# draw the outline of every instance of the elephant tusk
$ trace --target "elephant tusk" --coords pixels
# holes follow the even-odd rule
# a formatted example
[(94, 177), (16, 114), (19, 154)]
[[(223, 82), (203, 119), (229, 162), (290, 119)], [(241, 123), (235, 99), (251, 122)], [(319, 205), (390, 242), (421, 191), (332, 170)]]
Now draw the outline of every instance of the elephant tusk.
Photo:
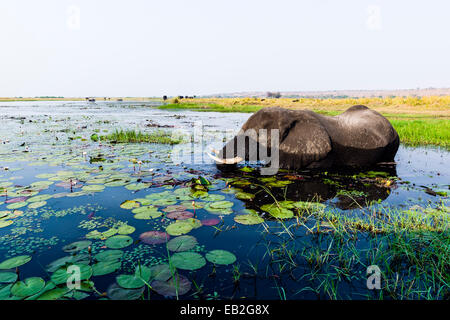
[(229, 159), (221, 159), (216, 156), (213, 155), (209, 153), (206, 154), (210, 157), (210, 158), (214, 160), (218, 163), (223, 164), (235, 164), (239, 162), (243, 161), (243, 158), (239, 157), (237, 157)]
[(211, 152), (215, 155), (217, 156), (219, 153), (219, 151), (213, 148), (210, 148)]

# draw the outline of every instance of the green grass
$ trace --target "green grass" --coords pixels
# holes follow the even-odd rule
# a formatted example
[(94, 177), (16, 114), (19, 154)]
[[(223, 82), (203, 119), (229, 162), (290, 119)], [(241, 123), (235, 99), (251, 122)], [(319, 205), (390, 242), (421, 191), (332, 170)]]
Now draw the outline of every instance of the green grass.
[(216, 104), (208, 103), (210, 104), (180, 103), (176, 103), (172, 104), (163, 105), (158, 107), (159, 109), (180, 110), (190, 110), (208, 112), (227, 112), (252, 113), (257, 111), (263, 108), (265, 106), (245, 105), (239, 105), (227, 106)]
[(392, 124), (398, 133), (402, 143), (415, 146), (426, 145), (434, 145), (446, 148), (450, 148), (450, 120), (429, 119), (413, 120), (398, 120), (390, 120)]
[(151, 143), (168, 144), (172, 145), (181, 143), (184, 139), (172, 137), (171, 133), (164, 131), (158, 131), (150, 133), (144, 133), (139, 131), (131, 130), (123, 131), (125, 130), (116, 130), (110, 134), (105, 136), (101, 136), (100, 139), (104, 141), (109, 141), (117, 143)]

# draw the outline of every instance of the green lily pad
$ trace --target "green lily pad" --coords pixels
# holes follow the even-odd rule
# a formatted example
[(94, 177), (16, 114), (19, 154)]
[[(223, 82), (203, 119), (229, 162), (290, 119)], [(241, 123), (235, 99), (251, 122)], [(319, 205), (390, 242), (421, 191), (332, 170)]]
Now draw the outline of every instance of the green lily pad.
[(189, 270), (196, 270), (202, 268), (206, 263), (206, 261), (201, 254), (194, 252), (178, 252), (174, 254), (173, 254), (171, 258), (171, 261), (172, 265), (178, 269)]
[(27, 255), (20, 255), (22, 256), (17, 256), (6, 260), (1, 263), (0, 264), (0, 270), (3, 270), (10, 269), (18, 267), (27, 263), (32, 259), (31, 256)]
[(282, 207), (278, 207), (276, 203), (272, 203), (274, 204), (268, 204), (261, 206), (261, 210), (268, 212), (270, 215), (276, 218), (283, 219), (288, 219), (293, 217), (294, 215), (293, 211), (290, 210)]
[(100, 192), (104, 190), (105, 188), (105, 186), (103, 185), (87, 185), (82, 187), (82, 190), (88, 192)]
[(224, 265), (228, 265), (234, 263), (236, 260), (236, 256), (232, 253), (228, 251), (222, 250), (213, 250), (209, 252), (208, 252), (205, 257), (209, 261), (215, 264)]
[(82, 240), (84, 241), (79, 241), (66, 245), (62, 248), (63, 250), (64, 251), (70, 253), (77, 252), (87, 248), (92, 244), (92, 242), (88, 240)]
[(184, 222), (187, 220), (182, 220), (174, 223), (170, 224), (166, 227), (166, 231), (169, 235), (176, 236), (182, 235), (188, 233), (193, 229), (193, 225), (187, 222)]
[(134, 199), (132, 200), (138, 202), (143, 206), (148, 206), (152, 204), (152, 201), (150, 199), (144, 198), (136, 198), (138, 199)]
[(125, 186), (126, 189), (130, 190), (135, 191), (147, 188), (151, 185), (150, 184), (140, 183), (133, 183)]
[(105, 243), (106, 246), (111, 249), (119, 249), (124, 248), (132, 244), (133, 243), (133, 239), (131, 237), (124, 235), (117, 235), (107, 239)]
[(11, 210), (21, 208), (29, 204), (27, 203), (29, 202), (21, 201), (23, 202), (18, 202), (7, 205), (6, 208)]
[(140, 203), (132, 200), (127, 200), (122, 203), (121, 203), (120, 207), (124, 209), (131, 209), (136, 208), (140, 206)]
[(18, 277), (18, 275), (14, 272), (0, 272), (0, 283), (12, 283), (16, 281)]
[(89, 264), (89, 255), (84, 253), (82, 254), (72, 255), (60, 258), (52, 262), (46, 266), (46, 271), (49, 272), (54, 272), (61, 267), (67, 264)]
[(246, 225), (255, 225), (264, 222), (264, 219), (259, 216), (256, 214), (246, 214), (244, 215), (238, 215), (234, 217), (234, 220), (238, 223)]
[(119, 261), (102, 261), (97, 263), (92, 266), (93, 274), (93, 276), (100, 276), (112, 273), (118, 270), (121, 266), (121, 262)]
[(94, 257), (97, 261), (102, 262), (111, 261), (115, 261), (121, 259), (123, 255), (123, 251), (119, 250), (105, 250), (95, 255)]
[(233, 206), (233, 202), (224, 200), (223, 201), (219, 201), (215, 202), (209, 204), (209, 207), (213, 209), (227, 209), (232, 207)]
[(116, 277), (117, 284), (121, 287), (125, 289), (136, 289), (141, 287), (145, 285), (146, 284), (144, 283), (149, 281), (151, 276), (151, 269), (145, 266), (137, 266), (135, 272), (135, 274), (131, 275), (124, 274)]
[(7, 284), (9, 285), (1, 286), (0, 287), (0, 300), (7, 300), (11, 299), (11, 296), (10, 291), (13, 284)]
[(66, 287), (58, 287), (53, 289), (52, 289), (45, 292), (37, 297), (36, 300), (57, 300), (63, 297), (66, 293), (70, 291), (70, 289)]
[(121, 225), (121, 226), (117, 228), (118, 234), (124, 235), (131, 234), (137, 229), (135, 227), (128, 225)]
[(66, 283), (69, 278), (73, 275), (75, 269), (70, 268), (74, 266), (79, 268), (80, 272), (79, 276), (80, 276), (79, 280), (85, 280), (89, 279), (92, 275), (92, 269), (89, 265), (81, 264), (72, 264), (74, 265), (64, 266), (55, 271), (50, 277), (51, 281), (57, 285), (61, 284)]
[(42, 194), (44, 195), (39, 195), (32, 197), (28, 199), (27, 198), (27, 202), (38, 202), (45, 201), (52, 198), (52, 195), (48, 194)]
[(235, 193), (236, 198), (240, 199), (241, 200), (250, 200), (254, 198), (255, 196), (254, 194), (243, 192), (239, 192)]
[(44, 206), (48, 203), (45, 201), (39, 201), (37, 202), (33, 202), (28, 205), (28, 208), (33, 209), (39, 208)]
[(12, 224), (14, 222), (11, 220), (0, 220), (0, 228), (3, 228), (8, 226)]
[(45, 281), (42, 278), (38, 277), (30, 277), (32, 278), (28, 278), (23, 281), (19, 281), (14, 284), (11, 289), (11, 293), (15, 296), (23, 298), (26, 297), (33, 295), (39, 292), (43, 289), (45, 285)]
[(183, 235), (185, 236), (179, 236), (170, 240), (167, 244), (167, 247), (170, 251), (179, 252), (187, 251), (193, 249), (198, 243), (196, 238), (192, 236), (188, 235)]

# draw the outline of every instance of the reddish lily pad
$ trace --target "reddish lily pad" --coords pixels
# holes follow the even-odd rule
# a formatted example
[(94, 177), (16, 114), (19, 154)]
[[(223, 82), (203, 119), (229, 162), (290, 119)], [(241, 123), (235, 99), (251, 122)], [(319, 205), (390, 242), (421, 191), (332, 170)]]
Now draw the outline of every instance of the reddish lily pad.
[(174, 277), (166, 281), (162, 281), (156, 280), (151, 283), (152, 288), (159, 294), (165, 296), (178, 296), (183, 295), (190, 291), (191, 287), (191, 282), (185, 277), (181, 275), (175, 275)]
[(168, 214), (167, 215), (168, 218), (179, 220), (185, 220), (193, 217), (195, 215), (191, 212), (187, 211), (175, 211)]
[(141, 234), (139, 238), (142, 242), (146, 243), (151, 245), (164, 243), (168, 241), (170, 237), (170, 235), (165, 232), (159, 231), (149, 231)]
[(221, 220), (214, 218), (210, 219), (207, 219), (201, 220), (202, 225), (207, 226), (213, 226), (219, 224)]

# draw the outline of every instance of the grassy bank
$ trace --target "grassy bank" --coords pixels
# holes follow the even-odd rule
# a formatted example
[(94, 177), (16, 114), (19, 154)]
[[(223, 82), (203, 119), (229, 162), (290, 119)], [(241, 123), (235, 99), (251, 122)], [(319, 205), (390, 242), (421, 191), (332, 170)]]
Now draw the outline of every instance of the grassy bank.
[(209, 112), (234, 112), (253, 113), (265, 107), (278, 106), (290, 109), (309, 109), (319, 113), (332, 116), (342, 113), (351, 106), (359, 104), (365, 105), (379, 112), (388, 118), (399, 133), (402, 143), (415, 146), (424, 145), (434, 145), (450, 149), (450, 96), (439, 97), (377, 98), (343, 99), (285, 99), (235, 98), (189, 99), (184, 101), (172, 100), (172, 103), (158, 107), (167, 110), (191, 110)]
[(435, 145), (450, 149), (450, 120), (429, 119), (415, 120), (405, 120), (389, 119), (400, 136), (402, 143), (415, 146), (424, 145)]

